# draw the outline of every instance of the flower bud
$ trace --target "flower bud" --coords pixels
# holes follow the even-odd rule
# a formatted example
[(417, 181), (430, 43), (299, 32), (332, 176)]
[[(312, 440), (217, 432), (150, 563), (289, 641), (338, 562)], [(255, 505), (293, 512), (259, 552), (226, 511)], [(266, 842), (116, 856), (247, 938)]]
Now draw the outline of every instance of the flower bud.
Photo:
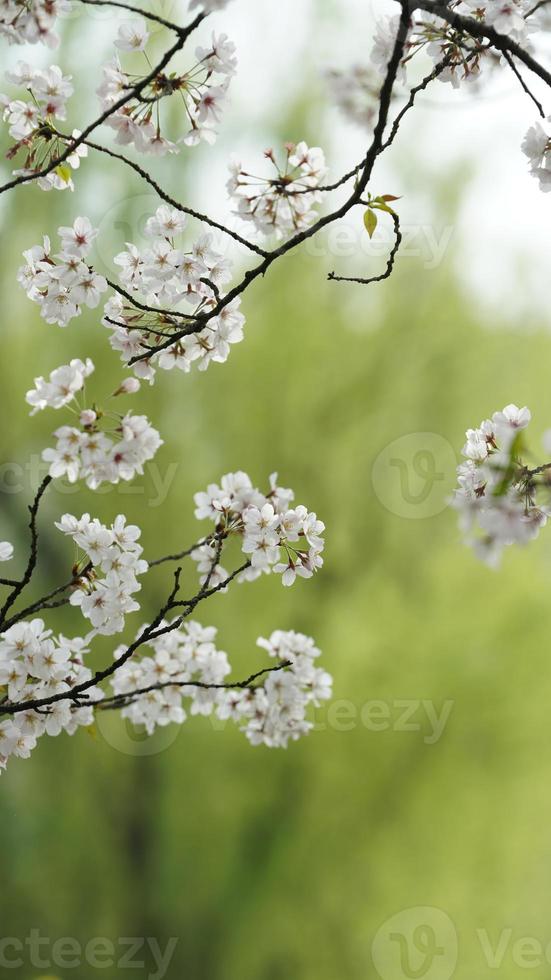
[(80, 422), (82, 426), (86, 428), (92, 426), (96, 422), (97, 418), (97, 413), (91, 409), (84, 409), (80, 414)]
[(137, 392), (140, 388), (140, 383), (138, 379), (134, 377), (129, 377), (124, 379), (120, 386), (119, 386), (112, 395), (117, 396), (123, 394), (132, 394)]

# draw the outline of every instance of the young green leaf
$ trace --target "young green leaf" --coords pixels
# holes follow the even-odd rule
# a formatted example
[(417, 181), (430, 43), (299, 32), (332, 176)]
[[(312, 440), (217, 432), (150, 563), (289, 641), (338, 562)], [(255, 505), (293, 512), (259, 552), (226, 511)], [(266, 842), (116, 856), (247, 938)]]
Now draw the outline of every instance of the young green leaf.
[(372, 209), (368, 209), (364, 214), (364, 224), (368, 234), (371, 239), (373, 235), (377, 226), (378, 220), (377, 216)]

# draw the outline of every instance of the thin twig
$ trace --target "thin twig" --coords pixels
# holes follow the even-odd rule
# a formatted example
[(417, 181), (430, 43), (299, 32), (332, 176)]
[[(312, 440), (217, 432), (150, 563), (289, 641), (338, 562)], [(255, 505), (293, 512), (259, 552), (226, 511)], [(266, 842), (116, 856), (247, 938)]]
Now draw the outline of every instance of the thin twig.
[(256, 254), (263, 256), (268, 254), (266, 250), (248, 240), (219, 222), (200, 212), (188, 206), (183, 204), (166, 192), (152, 176), (152, 175), (137, 163), (125, 155), (95, 142), (87, 140), (85, 142), (87, 146), (122, 162), (134, 171), (153, 188), (159, 197), (175, 209), (192, 217), (223, 233)]
[(381, 92), (378, 118), (374, 130), (372, 140), (365, 157), (358, 171), (359, 176), (352, 193), (344, 204), (333, 212), (318, 219), (316, 223), (300, 232), (276, 249), (267, 254), (263, 262), (245, 273), (243, 279), (218, 302), (213, 309), (201, 317), (200, 325), (191, 326), (176, 333), (173, 338), (155, 346), (147, 347), (145, 352), (130, 359), (129, 365), (149, 358), (154, 354), (166, 349), (178, 340), (192, 333), (199, 332), (211, 318), (215, 317), (245, 291), (251, 283), (260, 276), (264, 276), (274, 262), (316, 234), (325, 227), (346, 216), (351, 209), (359, 203), (370, 179), (376, 159), (381, 151), (384, 132), (388, 118), (390, 103), (398, 69), (403, 53), (409, 25), (409, 15), (406, 0), (403, 0), (398, 31)]
[(191, 680), (181, 681), (177, 680), (153, 683), (149, 686), (120, 694), (101, 700), (85, 702), (82, 706), (94, 706), (100, 710), (107, 710), (127, 707), (143, 695), (156, 691), (161, 691), (168, 688), (197, 688), (205, 690), (238, 690), (249, 689), (254, 690), (256, 681), (269, 674), (283, 670), (291, 665), (291, 661), (283, 661), (277, 665), (261, 669), (242, 681), (219, 683), (211, 683)]
[(375, 282), (379, 282), (389, 278), (392, 273), (394, 267), (395, 259), (399, 250), (402, 239), (400, 227), (399, 218), (397, 214), (392, 214), (395, 234), (395, 241), (388, 258), (386, 267), (384, 272), (376, 276), (368, 278), (339, 276), (332, 272), (328, 273), (328, 280), (338, 282), (346, 282), (367, 285)]
[(513, 56), (508, 53), (510, 52), (503, 51), (503, 56), (518, 80), (523, 89), (536, 106), (541, 118), (545, 119), (545, 112), (542, 105), (530, 89), (514, 63)]
[(52, 481), (52, 477), (47, 475), (42, 481), (38, 488), (33, 503), (29, 506), (30, 518), (29, 526), (31, 539), (30, 544), (30, 552), (28, 562), (23, 576), (14, 587), (12, 591), (5, 601), (0, 613), (0, 626), (4, 625), (7, 612), (13, 605), (21, 593), (30, 582), (36, 566), (38, 550), (38, 540), (37, 517), (40, 504), (43, 495)]
[(133, 98), (137, 97), (157, 76), (168, 64), (172, 58), (183, 46), (187, 38), (204, 19), (205, 15), (201, 12), (189, 26), (181, 30), (176, 41), (165, 53), (157, 65), (152, 69), (150, 73), (129, 89), (115, 102), (106, 109), (76, 137), (72, 137), (70, 143), (62, 153), (41, 170), (18, 176), (0, 187), (1, 193), (23, 184), (46, 176), (68, 158), (80, 145), (84, 144), (90, 134)]

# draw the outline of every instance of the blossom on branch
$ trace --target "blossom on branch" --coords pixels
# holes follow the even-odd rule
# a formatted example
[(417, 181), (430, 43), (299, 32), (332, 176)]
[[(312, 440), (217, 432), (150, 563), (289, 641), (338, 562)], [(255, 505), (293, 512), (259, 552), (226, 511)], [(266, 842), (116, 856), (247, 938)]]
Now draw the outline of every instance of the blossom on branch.
[(525, 451), (524, 432), (531, 419), (530, 410), (510, 404), (480, 424), (479, 428), (467, 430), (465, 444), (461, 454), (467, 459), (457, 467), (458, 487), (455, 491), (452, 505), (459, 511), (461, 527), (466, 536), (466, 541), (484, 561), (493, 566), (498, 564), (504, 547), (514, 544), (524, 544), (537, 537), (551, 512), (551, 469), (546, 465), (531, 470), (522, 460)]
[(269, 149), (263, 153), (273, 169), (274, 176), (256, 176), (243, 169), (241, 162), (234, 158), (229, 167), (231, 176), (227, 184), (228, 195), (236, 207), (236, 214), (245, 221), (251, 223), (259, 233), (267, 236), (274, 234), (280, 240), (311, 226), (317, 218), (316, 207), (324, 199), (320, 189), (327, 175), (324, 153), (319, 147), (309, 148), (304, 141), (296, 145), (292, 143), (285, 144), (284, 162), (280, 164), (273, 150)]
[[(332, 677), (313, 663), (320, 653), (311, 638), (298, 633), (275, 631), (269, 639), (258, 638), (258, 645), (279, 661), (280, 669), (268, 671), (263, 681), (251, 682), (250, 686), (220, 689), (231, 671), (227, 654), (215, 647), (216, 629), (190, 622), (147, 643), (150, 653), (140, 659), (126, 663), (113, 679), (113, 692), (122, 705), (121, 714), (136, 725), (143, 725), (150, 735), (159, 726), (184, 723), (188, 715), (216, 715), (220, 720), (232, 720), (254, 746), (282, 747), (308, 733), (314, 727), (306, 715), (310, 706), (317, 706), (331, 696)], [(115, 659), (125, 654), (122, 647), (115, 651)]]
[(43, 43), (52, 48), (57, 47), (59, 39), (53, 30), (57, 17), (71, 10), (70, 0), (26, 0), (25, 4), (17, 0), (1, 0), (0, 7), (0, 35), (6, 36), (9, 42), (15, 44), (31, 43), (29, 44)]
[(107, 283), (104, 277), (97, 274), (84, 260), (97, 233), (87, 218), (78, 217), (71, 228), (58, 228), (61, 241), (61, 252), (52, 257), (50, 240), (45, 236), (42, 246), (34, 246), (23, 253), (26, 264), (19, 269), (18, 280), (31, 300), (40, 306), (41, 315), (46, 322), (66, 327), (71, 320), (82, 312), (82, 305), (93, 309), (100, 303), (101, 294), (107, 290)]
[[(196, 145), (201, 139), (213, 144), (216, 138), (216, 128), (226, 103), (229, 84), (236, 70), (235, 45), (225, 36), (212, 33), (212, 44), (206, 47), (197, 47), (195, 53), (196, 62), (186, 73), (160, 72), (143, 88), (121, 107), (110, 114), (106, 122), (116, 133), (115, 142), (124, 145), (134, 144), (140, 152), (158, 155), (179, 152), (181, 144)], [(103, 68), (103, 81), (97, 91), (103, 109), (108, 110), (125, 94), (136, 89), (141, 80), (150, 75), (150, 67), (147, 63), (142, 75), (129, 75), (116, 59)], [(172, 140), (162, 134), (161, 111), (163, 101), (175, 94), (183, 101), (186, 124), (191, 126), (186, 133)], [(148, 33), (143, 22), (135, 21), (121, 26), (115, 45), (122, 51), (144, 51), (148, 38)]]
[(310, 578), (323, 564), (324, 540), (322, 536), (325, 526), (315, 514), (302, 505), (293, 508), (289, 506), (294, 497), (293, 491), (279, 487), (275, 473), (270, 476), (270, 490), (265, 494), (254, 487), (248, 475), (240, 471), (222, 476), (220, 485), (210, 484), (206, 491), (195, 494), (195, 516), (199, 519), (209, 518), (214, 522), (218, 539), (236, 535), (242, 538), (241, 551), (249, 557), (250, 565), (240, 576), (241, 581), (257, 579), (262, 573), (274, 572), (281, 575), (284, 586), (291, 586), (297, 577)]
[(140, 608), (139, 604), (132, 596), (142, 588), (137, 578), (147, 572), (148, 564), (140, 557), (144, 549), (137, 543), (142, 531), (134, 525), (127, 525), (125, 515), (119, 515), (110, 527), (103, 525), (97, 518), (91, 519), (87, 512), (79, 519), (66, 513), (55, 526), (66, 535), (70, 537), (84, 554), (75, 564), (75, 586), (70, 599), (71, 605), (78, 606), (83, 616), (90, 622), (95, 634), (111, 635), (121, 632), (124, 627), (126, 615)]
[[(66, 119), (66, 102), (73, 92), (71, 76), (65, 76), (56, 64), (44, 70), (34, 69), (25, 62), (19, 61), (15, 69), (4, 74), (7, 80), (13, 84), (24, 87), (31, 97), (28, 101), (20, 98), (13, 100), (4, 95), (0, 95), (0, 102), (3, 106), (3, 119), (8, 122), (10, 136), (15, 140), (7, 155), (10, 160), (24, 151), (23, 167), (13, 171), (16, 176), (38, 175), (62, 154), (72, 142), (71, 138), (62, 135), (57, 128), (57, 122)], [(37, 178), (37, 185), (44, 190), (59, 189), (74, 189), (70, 172), (80, 167), (80, 159), (87, 156), (88, 148), (80, 144), (75, 151), (68, 155), (67, 159), (49, 172)], [(79, 130), (73, 130), (72, 139), (80, 135)]]
[[(221, 289), (231, 278), (231, 265), (213, 246), (211, 234), (202, 234), (189, 249), (178, 248), (175, 239), (185, 227), (185, 215), (163, 204), (146, 223), (145, 233), (151, 240), (150, 246), (142, 250), (132, 243), (127, 243), (127, 250), (117, 255), (114, 260), (120, 269), (119, 276), (121, 284), (130, 295), (136, 297), (136, 305), (124, 297), (116, 296), (109, 300), (104, 311), (104, 324), (111, 332), (110, 342), (113, 349), (119, 351), (123, 362), (138, 358), (132, 366), (136, 376), (152, 381), (157, 367), (163, 370), (178, 369), (187, 373), (196, 362), (199, 370), (206, 370), (211, 362), (223, 363), (229, 355), (231, 345), (242, 341), (244, 320), (238, 298), (222, 307), (219, 312), (212, 314), (223, 295)], [(164, 349), (150, 357), (146, 357), (148, 346), (154, 347), (165, 340)], [(173, 344), (169, 343), (171, 334), (178, 334)]]

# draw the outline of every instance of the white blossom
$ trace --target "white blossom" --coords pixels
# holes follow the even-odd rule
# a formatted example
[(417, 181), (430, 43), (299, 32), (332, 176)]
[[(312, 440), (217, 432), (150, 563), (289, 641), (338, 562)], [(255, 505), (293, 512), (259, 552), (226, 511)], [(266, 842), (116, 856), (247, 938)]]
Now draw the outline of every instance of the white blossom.
[(146, 416), (138, 416), (129, 412), (123, 416), (116, 417), (116, 428), (105, 431), (101, 429), (97, 417), (93, 419), (87, 414), (80, 418), (82, 429), (65, 425), (53, 432), (57, 441), (55, 447), (43, 450), (42, 459), (50, 464), (49, 475), (53, 478), (66, 477), (71, 484), (83, 478), (89, 488), (95, 489), (105, 482), (116, 484), (121, 480), (130, 481), (137, 474), (143, 475), (143, 465), (153, 458), (163, 442), (158, 433), (150, 424)]
[[(160, 155), (179, 152), (182, 144), (195, 145), (202, 140), (212, 143), (216, 137), (216, 127), (226, 104), (229, 85), (236, 68), (235, 47), (225, 34), (218, 36), (213, 33), (211, 46), (198, 47), (195, 54), (196, 60), (190, 69), (182, 74), (160, 75), (143, 88), (142, 96), (147, 99), (146, 109), (141, 98), (129, 99), (125, 105), (110, 114), (105, 123), (116, 133), (115, 142), (124, 145), (133, 144), (139, 152)], [(128, 74), (116, 59), (103, 67), (103, 80), (97, 91), (103, 110), (109, 109), (130, 88), (139, 82), (139, 76)], [(183, 101), (186, 131), (171, 139), (162, 133), (161, 104), (174, 93)], [(140, 51), (144, 49), (149, 36), (143, 20), (122, 24), (115, 44), (121, 51)]]
[[(188, 250), (179, 247), (176, 240), (185, 228), (185, 215), (163, 204), (146, 223), (145, 231), (149, 241), (148, 247), (140, 250), (134, 243), (126, 243), (126, 250), (115, 256), (121, 285), (146, 306), (176, 312), (172, 315), (143, 312), (118, 296), (111, 298), (105, 306), (104, 324), (111, 332), (110, 342), (113, 349), (119, 351), (124, 363), (140, 357), (132, 366), (137, 377), (152, 382), (157, 367), (163, 370), (179, 369), (187, 374), (195, 363), (199, 370), (206, 370), (212, 362), (221, 363), (228, 358), (232, 344), (242, 341), (244, 320), (238, 298), (223, 306), (215, 317), (212, 312), (223, 297), (221, 289), (231, 278), (231, 265), (214, 247), (212, 235), (203, 233)], [(203, 315), (207, 317), (204, 328), (181, 337), (150, 358), (143, 358), (145, 343), (158, 341), (157, 327), (165, 335), (185, 329), (189, 312), (195, 317)]]
[(10, 43), (18, 44), (31, 43), (43, 43), (52, 48), (56, 47), (59, 40), (53, 29), (57, 18), (72, 9), (69, 0), (27, 0), (24, 5), (16, 0), (2, 0), (0, 7), (0, 34), (4, 35)]
[(104, 525), (96, 518), (92, 519), (87, 512), (79, 519), (66, 513), (55, 526), (71, 538), (86, 556), (78, 562), (82, 569), (77, 588), (72, 592), (70, 600), (72, 605), (80, 607), (81, 613), (91, 624), (96, 633), (110, 635), (121, 632), (124, 627), (126, 615), (140, 608), (139, 604), (132, 596), (142, 588), (137, 578), (147, 571), (148, 565), (141, 557), (143, 549), (138, 543), (140, 529), (133, 525), (127, 526), (125, 515), (119, 515), (110, 527)]
[(550, 116), (545, 122), (545, 128), (539, 120), (527, 131), (521, 146), (523, 152), (529, 160), (531, 175), (538, 179), (542, 191), (547, 192), (551, 191), (551, 138), (548, 130)]
[(318, 216), (315, 208), (323, 199), (321, 188), (327, 174), (324, 153), (320, 147), (309, 148), (304, 141), (297, 144), (286, 143), (283, 166), (279, 163), (272, 149), (265, 150), (264, 155), (273, 169), (273, 176), (251, 176), (242, 166), (241, 162), (235, 158), (229, 163), (230, 177), (227, 183), (228, 196), (236, 206), (236, 213), (242, 220), (252, 223), (256, 230), (263, 235), (274, 235), (280, 239), (310, 227)]
[[(211, 519), (215, 525), (217, 536), (239, 535), (242, 540), (241, 548), (251, 565), (240, 576), (241, 581), (254, 579), (263, 573), (274, 572), (281, 575), (284, 586), (291, 586), (297, 577), (310, 578), (323, 563), (322, 554), (324, 547), (323, 533), (325, 525), (302, 505), (292, 508), (288, 507), (294, 494), (277, 486), (277, 473), (270, 476), (270, 489), (266, 495), (253, 486), (248, 474), (240, 472), (223, 475), (220, 485), (210, 484), (206, 491), (195, 494), (195, 514), (198, 519)], [(208, 573), (207, 554), (203, 549), (200, 556), (204, 559), (203, 574)], [(217, 555), (211, 545), (211, 554)], [(225, 578), (225, 572), (219, 579)]]
[(461, 452), (467, 461), (458, 466), (458, 486), (451, 504), (459, 511), (461, 527), (466, 536), (466, 540), (480, 557), (490, 565), (498, 565), (504, 547), (514, 544), (525, 544), (537, 536), (550, 513), (549, 502), (538, 500), (538, 482), (539, 470), (531, 471), (522, 463), (523, 433), (532, 418), (529, 409), (510, 404), (485, 421), (476, 429), (467, 429), (467, 440)]
[(51, 255), (49, 239), (44, 239), (43, 246), (34, 246), (23, 253), (26, 264), (18, 270), (18, 280), (31, 300), (40, 306), (41, 315), (46, 322), (66, 327), (73, 318), (80, 315), (83, 307), (96, 308), (100, 301), (101, 295), (108, 287), (104, 277), (94, 272), (93, 268), (84, 261), (97, 234), (97, 230), (93, 228), (88, 218), (78, 216), (72, 227), (59, 227), (58, 232), (61, 239), (62, 251), (55, 256)]
[(10, 542), (6, 541), (0, 541), (0, 561), (4, 562), (12, 559), (14, 552), (14, 547)]
[[(83, 658), (89, 650), (87, 637), (66, 638), (61, 634), (54, 636), (41, 618), (31, 620), (19, 622), (7, 629), (0, 639), (0, 685), (6, 688), (8, 702), (32, 701), (64, 694), (79, 684), (89, 682), (93, 672), (84, 665)], [(93, 721), (93, 710), (91, 706), (80, 707), (67, 700), (59, 700), (38, 711), (30, 709), (13, 714), (7, 721), (0, 721), (0, 769), (4, 768), (10, 756), (28, 758), (37, 743), (37, 739), (45, 734), (55, 737), (62, 731), (72, 734), (82, 725), (89, 726)], [(88, 691), (95, 702), (102, 699), (102, 691), (91, 685)]]
[(143, 51), (147, 43), (149, 37), (149, 33), (144, 20), (141, 18), (125, 22), (119, 26), (117, 37), (114, 43), (117, 48), (124, 51)]
[[(231, 670), (227, 654), (217, 649), (215, 628), (205, 628), (194, 622), (188, 622), (170, 630), (171, 623), (161, 623), (162, 635), (143, 644), (148, 652), (138, 660), (132, 658), (115, 673), (112, 682), (114, 695), (122, 700), (122, 715), (151, 734), (156, 727), (173, 723), (182, 724), (189, 715), (211, 715), (214, 711), (221, 720), (230, 719), (241, 729), (252, 744), (282, 747), (312, 730), (312, 723), (307, 716), (310, 706), (316, 706), (331, 696), (331, 676), (313, 664), (320, 652), (311, 638), (298, 633), (275, 631), (269, 639), (260, 638), (257, 643), (280, 662), (249, 688), (218, 688), (226, 683)], [(124, 654), (124, 646), (115, 651), (116, 660)], [(137, 636), (145, 632), (143, 626)]]
[(224, 9), (231, 0), (190, 0), (189, 8), (191, 10), (199, 8), (206, 13), (208, 13), (223, 9)]
[(78, 392), (83, 388), (87, 377), (94, 371), (94, 364), (88, 357), (85, 362), (79, 359), (74, 359), (67, 365), (63, 365), (51, 372), (47, 382), (42, 376), (34, 379), (35, 388), (27, 392), (26, 400), (32, 407), (31, 416), (48, 407), (58, 409), (70, 403)]

